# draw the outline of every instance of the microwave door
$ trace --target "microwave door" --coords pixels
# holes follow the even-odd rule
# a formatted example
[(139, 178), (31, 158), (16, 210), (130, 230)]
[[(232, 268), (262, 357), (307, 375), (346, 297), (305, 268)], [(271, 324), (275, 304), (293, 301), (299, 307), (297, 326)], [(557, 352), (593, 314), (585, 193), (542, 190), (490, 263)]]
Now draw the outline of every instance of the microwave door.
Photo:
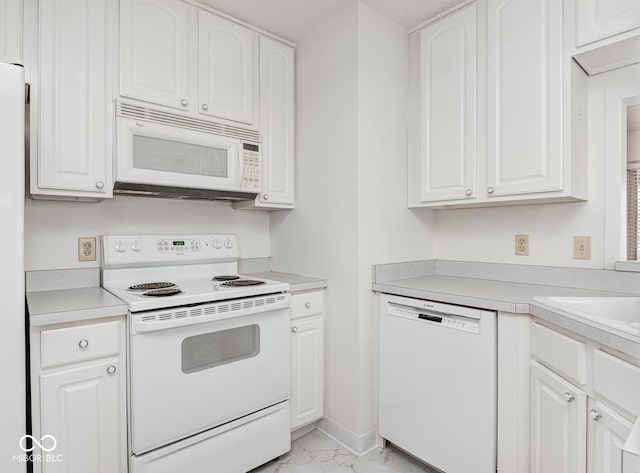
[(118, 181), (122, 182), (203, 189), (240, 190), (240, 165), (242, 144), (240, 140), (208, 133), (143, 121), (118, 118), (118, 150), (116, 175)]

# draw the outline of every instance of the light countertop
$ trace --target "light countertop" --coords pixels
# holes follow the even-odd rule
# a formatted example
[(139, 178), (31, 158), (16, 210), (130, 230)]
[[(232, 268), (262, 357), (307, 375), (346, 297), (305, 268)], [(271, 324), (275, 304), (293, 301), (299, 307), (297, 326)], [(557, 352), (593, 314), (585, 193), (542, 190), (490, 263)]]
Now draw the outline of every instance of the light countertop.
[(267, 272), (262, 272), (247, 274), (249, 276), (260, 278), (269, 279), (290, 284), (290, 292), (297, 292), (328, 287), (328, 281), (325, 279), (316, 277), (304, 276), (296, 274), (273, 271), (269, 271)]
[(101, 287), (54, 290), (50, 291), (30, 292), (26, 294), (30, 322), (30, 326), (38, 326), (95, 319), (99, 318), (126, 315), (128, 311), (126, 304)]

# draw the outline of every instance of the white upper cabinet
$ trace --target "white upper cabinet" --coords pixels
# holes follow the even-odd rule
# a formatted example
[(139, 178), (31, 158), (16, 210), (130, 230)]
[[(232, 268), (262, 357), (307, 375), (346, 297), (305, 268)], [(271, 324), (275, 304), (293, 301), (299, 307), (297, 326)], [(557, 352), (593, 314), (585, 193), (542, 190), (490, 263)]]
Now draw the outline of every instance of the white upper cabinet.
[(488, 144), (487, 193), (491, 196), (563, 190), (563, 75), (564, 69), (563, 52), (563, 6), (560, 0), (488, 0)]
[(295, 79), (294, 48), (262, 35), (260, 39), (260, 120), (262, 135), (262, 191), (255, 202), (257, 207), (291, 208), (294, 203), (294, 166), (295, 96)]
[(120, 95), (179, 109), (188, 110), (190, 105), (190, 73), (189, 16), (193, 8), (179, 0), (120, 0)]
[(32, 99), (38, 106), (32, 105), (31, 186), (30, 191), (33, 196), (59, 196), (90, 199), (112, 197), (112, 66), (112, 26), (114, 2), (107, 0), (59, 0), (38, 2), (38, 63), (33, 65), (37, 73), (32, 72), (33, 90)]
[(409, 36), (409, 156), (408, 173), (409, 207), (449, 208), (468, 205), (485, 206), (521, 203), (585, 200), (587, 196), (586, 108), (587, 104), (586, 75), (570, 57), (571, 31), (570, 24), (571, 0), (482, 0), (457, 10)]
[(0, 0), (0, 62), (16, 63), (23, 64), (22, 44), (23, 4), (22, 0)]
[(577, 16), (577, 45), (582, 46), (591, 42), (619, 34), (632, 29), (640, 27), (640, 2), (637, 0), (576, 0)]
[(477, 16), (477, 6), (473, 4), (429, 26), (420, 32), (418, 37), (412, 39), (411, 56), (419, 66), (419, 73), (413, 75), (410, 89), (414, 120), (410, 127), (410, 138), (417, 150), (420, 159), (410, 161), (409, 175), (419, 176), (419, 180), (411, 179), (409, 185), (410, 206), (426, 202), (473, 198), (476, 190), (477, 133), (476, 125), (477, 105), (477, 36), (476, 32)]
[(257, 98), (257, 68), (254, 63), (257, 56), (257, 34), (248, 28), (203, 10), (198, 10), (199, 58), (199, 111), (203, 114), (227, 119), (251, 125), (255, 123), (254, 110), (254, 103)]

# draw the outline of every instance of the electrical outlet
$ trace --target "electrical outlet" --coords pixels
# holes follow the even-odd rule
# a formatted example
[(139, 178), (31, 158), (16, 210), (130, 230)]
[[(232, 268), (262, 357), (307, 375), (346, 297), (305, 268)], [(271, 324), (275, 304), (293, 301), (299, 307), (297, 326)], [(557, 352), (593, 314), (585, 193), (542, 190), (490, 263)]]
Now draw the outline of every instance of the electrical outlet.
[(525, 256), (529, 256), (529, 235), (524, 234), (515, 235), (515, 255)]
[(83, 237), (78, 239), (78, 261), (82, 262), (87, 261), (96, 261), (96, 237)]
[(574, 259), (591, 260), (591, 236), (574, 236)]

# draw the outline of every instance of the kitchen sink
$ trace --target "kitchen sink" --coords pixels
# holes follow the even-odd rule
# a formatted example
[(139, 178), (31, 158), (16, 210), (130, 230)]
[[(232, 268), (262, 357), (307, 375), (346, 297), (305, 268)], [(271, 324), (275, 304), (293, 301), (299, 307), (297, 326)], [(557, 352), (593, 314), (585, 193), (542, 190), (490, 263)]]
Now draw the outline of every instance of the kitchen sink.
[(561, 311), (619, 329), (635, 335), (640, 335), (640, 297), (632, 296), (626, 297), (620, 296), (618, 297), (534, 297), (533, 300), (544, 306)]

